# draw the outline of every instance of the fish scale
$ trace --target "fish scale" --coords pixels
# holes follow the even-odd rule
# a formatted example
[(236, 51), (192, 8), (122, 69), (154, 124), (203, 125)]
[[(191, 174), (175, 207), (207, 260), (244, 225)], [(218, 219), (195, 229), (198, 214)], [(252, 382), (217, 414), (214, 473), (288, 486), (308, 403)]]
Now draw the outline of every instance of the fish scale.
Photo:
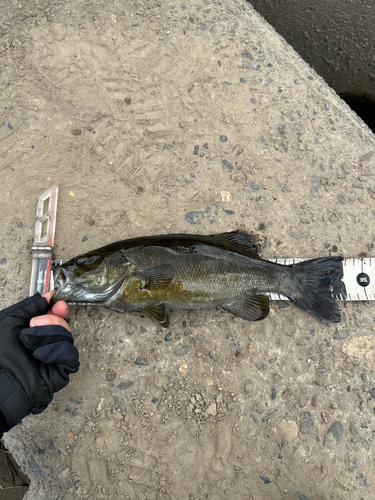
[[(224, 253), (223, 249), (211, 249), (211, 255), (205, 255), (200, 259), (200, 254), (171, 252), (166, 248), (148, 247), (140, 251), (141, 255), (135, 255), (130, 251), (126, 252), (127, 257), (141, 270), (164, 264), (173, 265), (176, 269), (175, 282), (183, 282), (183, 290), (178, 294), (181, 300), (191, 292), (189, 299), (195, 303), (195, 307), (205, 306), (198, 303), (202, 295), (209, 296), (211, 304), (236, 297), (242, 294), (251, 294), (264, 292), (266, 282), (269, 288), (273, 275), (267, 263), (259, 260), (254, 261), (247, 257), (236, 254)], [(252, 272), (253, 262), (264, 269), (264, 277), (260, 276), (262, 269), (257, 269), (258, 273)], [(176, 302), (173, 307), (178, 308)], [(181, 247), (180, 252), (185, 250)]]

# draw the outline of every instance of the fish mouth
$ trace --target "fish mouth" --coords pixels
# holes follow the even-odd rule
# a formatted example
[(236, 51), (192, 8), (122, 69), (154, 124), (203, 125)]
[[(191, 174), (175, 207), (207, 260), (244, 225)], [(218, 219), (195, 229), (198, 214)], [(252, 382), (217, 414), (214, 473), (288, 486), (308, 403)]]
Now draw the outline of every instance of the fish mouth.
[(55, 303), (59, 300), (63, 300), (69, 303), (78, 303), (90, 304), (103, 303), (110, 299), (119, 291), (125, 280), (128, 274), (127, 271), (120, 276), (116, 282), (108, 286), (94, 287), (90, 288), (69, 281), (69, 277), (65, 274), (65, 284), (60, 278), (54, 282), (56, 292), (53, 297), (53, 302)]

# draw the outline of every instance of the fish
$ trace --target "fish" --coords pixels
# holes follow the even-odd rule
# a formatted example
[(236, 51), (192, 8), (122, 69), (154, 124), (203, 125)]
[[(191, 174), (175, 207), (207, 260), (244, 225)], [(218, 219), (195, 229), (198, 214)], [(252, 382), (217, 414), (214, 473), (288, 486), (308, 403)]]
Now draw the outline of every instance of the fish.
[(336, 282), (342, 275), (342, 256), (317, 258), (290, 265), (283, 265), (267, 261), (260, 257), (253, 236), (243, 231), (232, 231), (213, 235), (170, 234), (139, 237), (116, 242), (78, 256), (56, 267), (54, 275), (55, 294), (52, 301), (64, 300), (68, 303), (97, 304), (118, 312), (140, 311), (165, 329), (170, 326), (170, 311), (174, 309), (185, 309), (218, 308), (248, 321), (262, 320), (269, 315), (269, 293), (282, 294), (319, 319), (336, 323), (340, 322), (340, 310), (331, 293)]

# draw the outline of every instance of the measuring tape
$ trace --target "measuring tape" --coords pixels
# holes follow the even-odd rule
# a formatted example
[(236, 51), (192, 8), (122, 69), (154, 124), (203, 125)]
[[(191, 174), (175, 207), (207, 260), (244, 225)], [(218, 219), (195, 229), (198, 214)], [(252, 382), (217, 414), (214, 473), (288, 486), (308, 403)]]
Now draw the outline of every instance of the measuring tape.
[[(66, 261), (51, 260), (55, 232), (58, 186), (54, 186), (40, 196), (37, 207), (37, 217), (32, 258), (32, 268), (30, 288), (30, 296), (38, 292), (42, 294), (53, 289), (53, 267), (60, 265)], [(343, 275), (339, 277), (332, 291), (333, 298), (338, 301), (370, 301), (375, 300), (375, 258), (358, 258), (356, 259), (344, 259), (342, 265)], [(302, 258), (287, 258), (285, 259), (269, 259), (269, 261), (284, 265), (290, 265), (307, 260)], [(288, 298), (280, 294), (269, 293), (270, 300), (289, 300)]]

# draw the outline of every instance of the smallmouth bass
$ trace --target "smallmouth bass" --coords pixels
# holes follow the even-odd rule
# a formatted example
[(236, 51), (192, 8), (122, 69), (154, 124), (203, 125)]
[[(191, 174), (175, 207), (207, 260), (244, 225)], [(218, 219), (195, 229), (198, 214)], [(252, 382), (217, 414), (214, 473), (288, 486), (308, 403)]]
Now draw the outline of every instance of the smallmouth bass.
[(86, 253), (70, 260), (55, 269), (54, 276), (56, 292), (53, 298), (54, 302), (61, 299), (67, 302), (99, 304), (114, 311), (141, 311), (165, 328), (169, 327), (171, 309), (220, 308), (249, 321), (263, 320), (269, 313), (269, 301), (268, 292), (280, 293), (288, 297), (295, 303), (318, 318), (336, 323), (340, 321), (340, 311), (331, 294), (332, 288), (342, 272), (342, 257), (325, 257), (306, 261), (288, 266), (273, 263), (260, 258), (251, 236), (244, 232), (236, 231), (208, 236), (177, 234), (142, 237), (120, 241)]

